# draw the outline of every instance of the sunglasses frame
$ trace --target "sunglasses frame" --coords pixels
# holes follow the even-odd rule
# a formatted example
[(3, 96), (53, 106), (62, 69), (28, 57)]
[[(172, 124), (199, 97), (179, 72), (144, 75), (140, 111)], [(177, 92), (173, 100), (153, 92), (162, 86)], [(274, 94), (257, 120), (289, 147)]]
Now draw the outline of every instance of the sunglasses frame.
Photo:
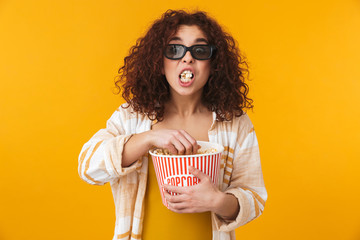
[[(183, 58), (189, 50), (193, 58), (199, 60), (206, 60), (211, 59), (216, 49), (216, 47), (212, 45), (206, 44), (201, 44), (193, 45), (189, 47), (186, 46), (181, 44), (169, 44), (165, 47), (172, 46), (182, 46), (185, 50), (182, 56), (177, 58), (171, 58), (167, 56), (166, 55), (166, 49), (164, 49), (164, 56), (169, 59), (172, 60), (179, 60)], [(199, 46), (209, 46), (210, 48), (210, 56), (208, 58), (204, 59), (200, 59), (194, 56), (192, 52), (192, 50), (194, 47), (198, 47)]]

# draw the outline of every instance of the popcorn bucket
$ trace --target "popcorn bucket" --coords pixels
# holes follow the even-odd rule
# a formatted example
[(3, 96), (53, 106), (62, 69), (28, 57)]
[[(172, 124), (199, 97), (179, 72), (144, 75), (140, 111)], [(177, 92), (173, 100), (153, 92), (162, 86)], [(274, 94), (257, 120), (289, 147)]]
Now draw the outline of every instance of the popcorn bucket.
[[(188, 166), (193, 166), (209, 176), (214, 184), (217, 186), (220, 167), (221, 156), (224, 149), (221, 145), (214, 143), (199, 141), (197, 142), (201, 147), (201, 152), (206, 152), (211, 149), (213, 152), (191, 155), (162, 155), (154, 153), (154, 149), (149, 151), (151, 155), (162, 199), (163, 204), (168, 207), (164, 194), (165, 190), (161, 188), (161, 185), (166, 184), (176, 186), (181, 186), (183, 187), (195, 185), (201, 181), (196, 177), (188, 172)], [(174, 193), (169, 193), (172, 195), (177, 195)]]

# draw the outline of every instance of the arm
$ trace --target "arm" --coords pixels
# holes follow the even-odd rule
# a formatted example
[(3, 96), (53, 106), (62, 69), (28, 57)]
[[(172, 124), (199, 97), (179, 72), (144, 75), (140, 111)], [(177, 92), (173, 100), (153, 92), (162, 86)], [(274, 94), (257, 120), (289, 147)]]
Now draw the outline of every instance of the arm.
[(136, 165), (128, 169), (121, 169), (121, 156), (124, 144), (126, 143), (131, 136), (130, 131), (126, 131), (127, 127), (129, 129), (131, 128), (125, 124), (128, 117), (128, 112), (120, 107), (111, 117), (107, 122), (106, 127), (107, 128), (99, 130), (87, 143), (85, 143), (80, 153), (78, 161), (78, 169), (80, 177), (85, 181), (91, 184), (102, 185), (110, 181), (135, 169)]
[(214, 204), (212, 208), (212, 212), (213, 212), (218, 216), (223, 219), (229, 221), (235, 220), (240, 210), (239, 204), (237, 199), (234, 195), (226, 193), (219, 191), (219, 192), (216, 197), (215, 195), (214, 198)]
[(198, 151), (198, 146), (196, 140), (192, 137), (184, 130), (175, 130), (163, 129), (161, 130), (152, 130), (148, 131), (138, 134), (134, 134), (125, 145), (122, 156), (123, 159), (122, 164), (123, 167), (131, 166), (138, 158), (148, 152), (151, 147), (156, 147), (164, 149), (168, 149), (171, 153), (175, 155), (191, 154)]
[[(138, 116), (130, 115), (131, 110), (119, 108), (111, 117), (107, 122), (106, 128), (99, 131), (84, 145), (79, 156), (79, 175), (85, 181), (91, 184), (103, 185), (103, 184), (119, 177), (130, 173), (141, 166), (141, 159), (152, 146), (169, 149), (172, 154), (190, 154), (198, 148), (196, 140), (183, 130), (153, 130), (149, 131), (145, 126), (145, 116)], [(134, 135), (140, 128), (144, 131)]]
[[(226, 173), (224, 176), (224, 182), (229, 181), (229, 185), (226, 187), (224, 192), (228, 194), (232, 194), (237, 200), (240, 209), (237, 215), (233, 221), (224, 221), (215, 215), (215, 224), (220, 231), (229, 231), (247, 223), (261, 215), (264, 209), (265, 203), (267, 199), (267, 194), (264, 183), (263, 178), (258, 144), (255, 132), (253, 129), (252, 124), (249, 124), (250, 127), (242, 129), (243, 134), (238, 138), (238, 145), (235, 149), (233, 154), (228, 155), (234, 159), (229, 165), (232, 165), (231, 177), (227, 178)], [(225, 172), (228, 172), (228, 167), (226, 167)]]

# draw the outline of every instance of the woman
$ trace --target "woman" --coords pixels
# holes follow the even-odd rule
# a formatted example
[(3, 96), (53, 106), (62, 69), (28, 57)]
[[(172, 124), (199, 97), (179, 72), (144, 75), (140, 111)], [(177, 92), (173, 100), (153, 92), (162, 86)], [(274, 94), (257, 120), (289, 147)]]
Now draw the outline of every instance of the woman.
[[(218, 24), (203, 12), (188, 13), (184, 11), (175, 11), (169, 10), (158, 20), (152, 26), (144, 37), (139, 39), (126, 58), (116, 83), (118, 90), (123, 89), (123, 96), (127, 103), (121, 106), (108, 121), (106, 129), (99, 130), (84, 146), (79, 157), (79, 174), (87, 183), (100, 185), (110, 182), (114, 197), (116, 212), (116, 222), (114, 239), (204, 239), (235, 239), (234, 229), (259, 216), (263, 211), (267, 195), (263, 181), (257, 141), (253, 126), (243, 109), (252, 107), (252, 100), (247, 97), (248, 87), (244, 81), (247, 71), (246, 64), (239, 52), (232, 37), (224, 32)], [(221, 163), (219, 186), (213, 184), (207, 175), (194, 168), (191, 169), (192, 174), (200, 179), (200, 183), (191, 187), (179, 187), (164, 185), (165, 190), (180, 194), (175, 196), (167, 194), (168, 210), (162, 205), (153, 167), (148, 155), (148, 150), (153, 147), (167, 149), (173, 154), (192, 154), (198, 151), (197, 140), (216, 142), (225, 147)]]

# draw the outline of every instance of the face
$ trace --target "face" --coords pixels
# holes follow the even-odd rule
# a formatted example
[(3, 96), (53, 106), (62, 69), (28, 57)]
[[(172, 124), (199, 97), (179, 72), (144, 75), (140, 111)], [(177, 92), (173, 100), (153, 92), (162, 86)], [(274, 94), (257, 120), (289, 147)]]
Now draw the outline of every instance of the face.
[[(210, 73), (210, 60), (196, 60), (188, 50), (182, 59), (176, 60), (172, 60), (164, 57), (164, 63), (163, 72), (170, 86), (171, 95), (176, 94), (183, 96), (201, 95), (204, 86), (208, 80)], [(189, 26), (185, 25), (181, 25), (175, 35), (170, 40), (168, 44), (181, 44), (187, 47), (190, 47), (194, 45), (201, 45), (208, 44), (207, 38), (200, 28), (195, 25)]]

